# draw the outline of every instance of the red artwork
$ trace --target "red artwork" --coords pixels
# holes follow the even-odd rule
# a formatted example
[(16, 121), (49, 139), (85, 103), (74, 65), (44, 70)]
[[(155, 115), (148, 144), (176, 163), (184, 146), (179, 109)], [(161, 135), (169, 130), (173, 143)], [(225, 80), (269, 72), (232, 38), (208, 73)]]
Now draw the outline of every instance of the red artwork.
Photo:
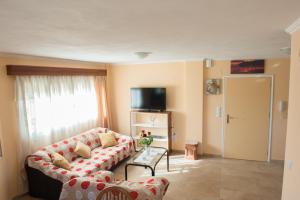
[(264, 70), (265, 64), (264, 60), (235, 60), (231, 61), (231, 74), (257, 74), (264, 73)]

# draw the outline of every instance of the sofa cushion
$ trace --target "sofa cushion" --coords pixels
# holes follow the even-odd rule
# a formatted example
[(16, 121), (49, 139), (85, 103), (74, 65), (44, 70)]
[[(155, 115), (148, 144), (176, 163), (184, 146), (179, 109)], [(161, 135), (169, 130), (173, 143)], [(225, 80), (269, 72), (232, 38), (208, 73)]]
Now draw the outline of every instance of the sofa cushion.
[(88, 176), (89, 178), (93, 178), (93, 179), (97, 181), (95, 182), (107, 182), (109, 183), (114, 181), (114, 174), (112, 172), (108, 171), (98, 171)]
[(51, 155), (53, 164), (58, 167), (63, 168), (67, 170), (70, 170), (71, 167), (69, 162), (61, 155), (58, 153), (54, 153)]
[(74, 152), (80, 156), (84, 158), (90, 158), (91, 156), (91, 150), (89, 146), (84, 144), (80, 141), (78, 141), (75, 149)]
[(95, 172), (99, 170), (99, 167), (98, 169), (93, 161), (92, 157), (89, 159), (85, 159), (81, 157), (78, 157), (75, 161), (71, 162), (71, 171), (78, 174), (79, 177), (88, 176)]
[(71, 161), (71, 171), (78, 174), (80, 177), (87, 176), (100, 170), (108, 170), (115, 166), (116, 164), (125, 158), (127, 158), (130, 154), (126, 145), (117, 145), (117, 146), (105, 148), (101, 147), (95, 148), (91, 153), (91, 158), (87, 159), (85, 159), (81, 157), (76, 158), (72, 163)]
[(101, 145), (103, 148), (108, 147), (114, 146), (118, 144), (117, 140), (116, 142), (115, 134), (111, 131), (110, 131), (106, 133), (99, 133), (98, 135), (100, 139)]

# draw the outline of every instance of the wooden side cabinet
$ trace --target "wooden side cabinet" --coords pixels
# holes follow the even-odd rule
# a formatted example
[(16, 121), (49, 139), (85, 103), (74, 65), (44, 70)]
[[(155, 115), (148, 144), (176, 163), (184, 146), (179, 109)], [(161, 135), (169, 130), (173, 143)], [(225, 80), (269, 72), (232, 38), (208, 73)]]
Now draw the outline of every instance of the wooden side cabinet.
[(195, 144), (186, 144), (185, 147), (185, 158), (191, 160), (196, 160), (198, 159), (197, 152), (198, 143), (193, 143)]
[(133, 111), (131, 111), (130, 114), (130, 124), (131, 136), (135, 139), (136, 147), (137, 150), (141, 148), (139, 144), (139, 140), (142, 129), (146, 132), (151, 132), (151, 134), (154, 138), (154, 140), (151, 146), (163, 147), (168, 149), (170, 153), (172, 150), (172, 111), (158, 112)]

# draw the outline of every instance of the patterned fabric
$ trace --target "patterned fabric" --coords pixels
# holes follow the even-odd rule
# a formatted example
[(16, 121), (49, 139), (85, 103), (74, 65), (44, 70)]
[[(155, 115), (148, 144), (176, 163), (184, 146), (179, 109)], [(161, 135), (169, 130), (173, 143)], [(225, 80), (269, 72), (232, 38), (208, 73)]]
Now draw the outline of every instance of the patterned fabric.
[(79, 174), (72, 171), (66, 170), (65, 169), (56, 167), (52, 162), (48, 162), (42, 159), (42, 157), (36, 157), (32, 156), (28, 158), (28, 165), (31, 167), (41, 171), (46, 175), (58, 180), (59, 180), (64, 183), (74, 178), (79, 177)]
[(155, 177), (156, 178), (150, 178), (144, 181), (138, 182), (120, 181), (122, 182), (104, 182), (95, 180), (94, 178), (85, 177), (83, 178), (79, 178), (73, 179), (63, 185), (63, 188), (61, 193), (60, 200), (68, 200), (81, 199), (96, 200), (99, 193), (103, 190), (108, 187), (114, 186), (118, 186), (128, 191), (131, 196), (133, 200), (161, 200), (168, 189), (169, 184), (168, 179)]
[(101, 143), (102, 147), (109, 147), (114, 146), (118, 144), (116, 140), (115, 135), (113, 132), (109, 132), (107, 133), (103, 133), (99, 134), (99, 136)]
[(75, 153), (74, 152), (75, 147), (76, 149), (77, 141), (81, 141), (83, 143), (87, 145), (92, 149), (93, 149), (101, 145), (100, 140), (97, 134), (100, 133), (106, 132), (106, 129), (102, 128), (98, 128), (92, 129), (90, 130), (75, 136), (58, 142), (51, 145), (45, 147), (40, 150), (45, 151), (50, 154), (54, 152), (58, 153), (65, 157), (69, 162), (73, 161), (79, 156)]
[[(98, 133), (103, 133), (107, 130), (99, 127), (70, 138), (45, 147), (38, 151), (28, 158), (28, 165), (33, 168), (37, 169), (41, 171), (46, 175), (58, 180), (64, 183), (65, 182), (77, 177), (84, 177), (88, 176), (95, 175), (101, 170), (108, 170), (125, 158), (129, 156), (134, 152), (134, 148), (132, 139), (128, 136), (119, 134), (115, 134), (118, 142), (118, 145), (112, 147), (104, 148), (101, 147), (100, 141)], [(71, 166), (71, 171), (67, 170), (54, 166), (51, 160), (51, 155), (54, 151), (62, 155), (69, 161)], [(74, 151), (77, 141), (81, 141), (91, 147), (92, 151), (91, 154), (91, 158), (87, 159), (80, 157), (74, 153)]]
[(92, 178), (93, 179), (97, 182), (105, 182), (109, 183), (114, 181), (114, 174), (112, 172), (108, 171), (98, 171), (92, 174), (93, 175), (88, 176), (88, 178)]

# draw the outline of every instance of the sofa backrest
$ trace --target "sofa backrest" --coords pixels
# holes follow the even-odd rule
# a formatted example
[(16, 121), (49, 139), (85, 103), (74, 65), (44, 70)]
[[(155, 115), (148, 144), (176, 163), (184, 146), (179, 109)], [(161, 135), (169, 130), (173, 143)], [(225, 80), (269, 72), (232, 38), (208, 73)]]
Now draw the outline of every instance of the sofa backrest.
[(81, 141), (83, 143), (87, 145), (92, 149), (93, 149), (100, 146), (101, 145), (98, 133), (101, 133), (106, 132), (106, 129), (101, 127), (97, 127), (99, 128), (92, 129), (72, 137), (63, 140), (47, 146), (41, 149), (42, 151), (46, 151), (49, 155), (55, 152), (60, 154), (64, 156), (69, 162), (74, 160), (79, 156), (74, 152), (75, 146), (76, 148), (77, 141)]

